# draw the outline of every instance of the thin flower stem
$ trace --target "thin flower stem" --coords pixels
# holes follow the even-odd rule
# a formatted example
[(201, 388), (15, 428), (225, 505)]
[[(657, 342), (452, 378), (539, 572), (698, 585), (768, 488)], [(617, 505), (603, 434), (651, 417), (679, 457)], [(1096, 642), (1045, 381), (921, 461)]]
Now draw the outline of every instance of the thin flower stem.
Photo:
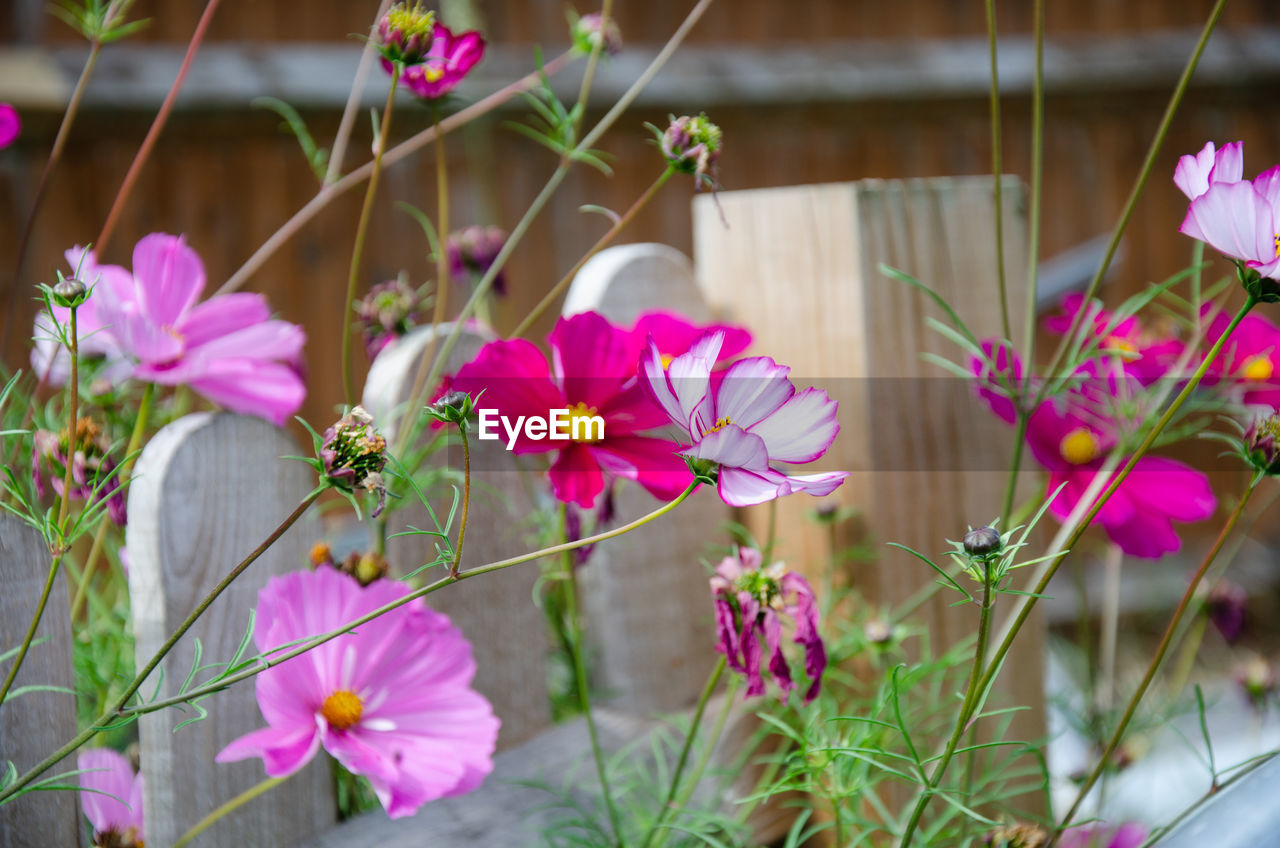
[(341, 167), (354, 126), (368, 74), (373, 64), (373, 59), (377, 51), (377, 42), (375, 36), (378, 26), (390, 5), (391, 0), (381, 0), (370, 30), (370, 35), (364, 46), (331, 150), (323, 183), (326, 187), (338, 179)]
[(899, 845), (907, 848), (929, 802), (937, 790), (945, 773), (946, 766), (950, 761), (969, 727), (971, 718), (982, 698), (981, 677), (990, 629), (992, 598), (990, 575), (984, 581), (978, 631), (973, 661), (961, 709), (941, 759), (918, 798)]
[[(699, 484), (695, 481), (676, 498), (648, 514), (627, 524), (596, 535), (461, 571), (456, 580), (447, 576), (384, 605), (332, 631), (315, 637), (292, 649), (263, 660), (256, 666), (221, 679), (214, 683), (195, 688), (182, 695), (130, 707), (126, 705), (182, 634), (173, 635), (115, 701), (86, 729), (0, 791), (0, 803), (20, 791), (41, 774), (103, 730), (125, 717), (152, 712), (218, 692), (345, 634), (357, 627), (458, 581), (594, 544), (625, 534), (675, 509), (697, 489)], [(243, 570), (282, 535), (320, 495), (317, 491), (311, 495), (243, 562), (233, 571), (231, 579)], [(186, 630), (195, 619), (190, 617), (182, 626)], [(206, 608), (213, 598), (209, 598), (201, 604)]]
[(280, 777), (269, 777), (258, 783), (216, 808), (185, 832), (178, 840), (173, 843), (172, 848), (182, 848), (190, 843), (198, 836), (223, 817), (284, 782), (293, 774)]
[[(261, 245), (228, 279), (214, 294), (219, 295), (239, 290), (267, 261), (307, 223), (336, 198), (370, 178), (374, 166), (371, 160), (333, 183), (326, 185)], [(509, 101), (516, 95), (540, 84), (540, 72), (534, 71), (442, 121), (441, 130), (452, 131), (492, 111)], [(401, 161), (436, 139), (436, 127), (432, 126), (407, 139), (386, 152), (383, 158), (385, 167)], [(546, 64), (542, 70), (549, 76), (563, 69), (572, 57), (572, 51), (567, 51)]]
[(986, 0), (985, 4), (990, 63), (990, 117), (992, 140), (992, 159), (994, 190), (994, 220), (996, 263), (1001, 309), (1001, 315), (1004, 337), (1011, 340), (1012, 332), (1008, 300), (1004, 258), (1002, 172), (1002, 139), (996, 20), (994, 0)]
[(676, 797), (684, 770), (687, 764), (704, 712), (727, 665), (726, 657), (722, 655), (717, 661), (705, 684), (694, 711), (689, 730), (680, 752), (667, 794), (653, 824), (646, 834), (641, 844), (642, 848), (650, 848), (657, 833), (664, 823), (669, 812), (674, 809), (673, 803)]
[(53, 557), (48, 570), (42, 593), (32, 617), (18, 653), (14, 659), (3, 684), (0, 688), (0, 709), (2, 709), (8, 694), (31, 645), (47, 604), (58, 569), (63, 557), (63, 552), (58, 552)]
[[(675, 809), (683, 809), (687, 806), (698, 786), (722, 735), (735, 703), (741, 678), (735, 675), (731, 677), (727, 686), (722, 707), (713, 727), (709, 738), (700, 755), (693, 772), (675, 803)], [(658, 848), (662, 845), (663, 840), (659, 840)]]
[(209, 0), (189, 43), (177, 75), (157, 114), (116, 195), (94, 247), (99, 257), (104, 255), (118, 217), (144, 165), (156, 143), (181, 89), (191, 65), (221, 0)]
[(1049, 844), (1049, 848), (1057, 841), (1058, 836), (1071, 822), (1091, 789), (1105, 770), (1119, 746), (1140, 702), (1145, 695), (1168, 651), (1176, 629), (1192, 602), (1199, 585), (1241, 517), (1259, 478), (1255, 476), (1245, 491), (1188, 585), (1166, 628), (1159, 645), (1149, 664), (1144, 676), (1128, 703), (1098, 762), (1078, 791), (1077, 796), (1063, 819), (1057, 827), (1057, 832)]
[(1099, 665), (1100, 683), (1097, 688), (1095, 706), (1101, 712), (1109, 711), (1114, 706), (1116, 675), (1116, 658), (1122, 570), (1124, 553), (1118, 546), (1111, 542), (1103, 559), (1104, 574), (1099, 645)]
[(463, 495), (458, 539), (450, 567), (450, 575), (452, 579), (458, 579), (459, 569), (468, 521), (469, 505), (471, 497), (471, 469), (469, 445), (465, 426), (460, 426), (459, 431), (463, 449), (464, 467)]
[[(599, 740), (598, 729), (592, 712), (589, 687), (585, 662), (585, 637), (579, 608), (575, 558), (571, 551), (564, 554), (564, 599), (571, 635), (569, 643), (579, 706), (586, 723), (594, 762), (603, 798), (613, 833), (613, 843), (619, 848), (624, 848), (625, 844), (619, 815), (608, 777), (608, 764)], [(565, 514), (562, 508), (562, 522)]]
[(74, 459), (78, 445), (77, 430), (79, 383), (77, 323), (78, 304), (73, 304), (69, 311), (68, 353), (70, 358), (70, 377), (67, 384), (68, 398), (68, 444), (64, 474), (64, 488), (60, 504), (57, 525), (65, 540), (71, 495)]
[(1016, 414), (1016, 426), (1011, 467), (1008, 474), (1004, 499), (999, 517), (1005, 530), (1013, 527), (1011, 517), (1016, 491), (1030, 413), (1019, 404)]
[[(1075, 526), (1056, 556), (1048, 562), (1043, 574), (1032, 591), (1026, 595), (1004, 638), (988, 663), (977, 690), (984, 693), (989, 690), (1021, 628), (1029, 616), (1038, 598), (1043, 596), (1048, 585), (1058, 568), (1108, 500), (1121, 485), (1196, 388), (1238, 325), (1258, 302), (1250, 296), (1219, 339), (1214, 344), (1190, 379), (1128, 460)], [(935, 769), (935, 781), (940, 779), (953, 757), (944, 753)], [(931, 796), (931, 791), (923, 791), (918, 804), (926, 804)], [(966, 724), (972, 717), (966, 708), (962, 717)]]
[(382, 167), (384, 150), (387, 142), (396, 92), (401, 72), (401, 64), (393, 63), (392, 76), (382, 117), (372, 171), (362, 206), (353, 247), (343, 311), (343, 324), (341, 336), (341, 354), (344, 395), (348, 408), (356, 404), (352, 373), (351, 343), (353, 306), (365, 240)]
[(17, 312), (15, 298), (32, 232), (44, 197), (44, 191), (51, 173), (60, 159), (89, 80), (95, 67), (102, 45), (97, 39), (90, 42), (90, 51), (62, 118), (58, 131), (33, 195), (32, 204), (19, 241), (7, 300), (9, 305), (5, 313), (3, 330), (0, 334), (0, 351), (6, 351), (11, 328), (13, 315)]
[(546, 294), (507, 337), (508, 339), (520, 337), (530, 329), (533, 324), (562, 294), (586, 263), (614, 240), (623, 229), (630, 224), (636, 215), (657, 193), (675, 172), (669, 165), (634, 203)]
[[(1045, 0), (1034, 0), (1033, 5), (1035, 56), (1032, 103), (1030, 192), (1028, 216), (1028, 244), (1027, 289), (1024, 320), (1024, 340), (1021, 355), (1027, 363), (1034, 363), (1037, 323), (1038, 281), (1043, 195), (1044, 99), (1044, 62)], [(1030, 386), (1032, 369), (1028, 368), (1026, 385)]]
[(602, 52), (607, 42), (607, 30), (611, 20), (613, 0), (603, 0), (600, 16), (600, 37), (592, 47), (580, 86), (577, 101), (577, 115), (574, 125), (575, 132), (579, 129), (585, 114), (586, 103), (593, 84), (595, 72)]
[[(128, 482), (146, 430), (150, 407), (155, 393), (155, 384), (147, 383), (144, 388), (131, 434), (117, 479), (118, 486), (124, 487)], [(98, 561), (103, 551), (108, 528), (108, 519), (105, 515), (100, 522), (82, 572), (76, 586), (76, 591), (71, 606), (70, 618), (74, 621), (79, 615), (87, 598), (87, 590)]]
[[(1174, 118), (1208, 41), (1225, 7), (1227, 0), (1217, 0), (1206, 22), (1196, 46), (1175, 87), (1137, 178), (1114, 229), (1104, 257), (1083, 296), (1085, 304), (1094, 297), (1117, 252), (1120, 242), (1147, 182)], [(1076, 314), (1068, 331), (1064, 335), (1045, 373), (1052, 376), (1061, 365), (1071, 339), (1077, 334), (1088, 309), (1079, 309)]]

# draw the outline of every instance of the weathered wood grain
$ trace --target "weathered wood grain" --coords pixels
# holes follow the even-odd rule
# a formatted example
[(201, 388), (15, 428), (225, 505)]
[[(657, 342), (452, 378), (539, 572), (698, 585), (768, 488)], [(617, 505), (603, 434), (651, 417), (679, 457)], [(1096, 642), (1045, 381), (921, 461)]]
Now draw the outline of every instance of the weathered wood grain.
[[(71, 628), (65, 579), (57, 577), (33, 643), (15, 679), (5, 704), (0, 707), (0, 770), (8, 760), (14, 763), (20, 773), (38, 762), (77, 733), (74, 695), (60, 692), (28, 692), (15, 695), (22, 687), (40, 685), (73, 688)], [(51, 557), (39, 533), (11, 515), (0, 515), (0, 638), (0, 654), (20, 647), (43, 589)], [(70, 846), (80, 845), (80, 817), (77, 793), (67, 791), (28, 793), (0, 807), (0, 844), (9, 848), (42, 848), (49, 845)], [(48, 774), (57, 774), (74, 768), (74, 755), (56, 766)], [(8, 672), (13, 658), (0, 663), (0, 676)]]
[[(708, 574), (699, 559), (707, 557), (709, 546), (724, 541), (718, 532), (730, 518), (730, 511), (714, 492), (704, 489), (664, 518), (596, 547), (580, 575), (588, 638), (592, 646), (594, 686), (613, 708), (640, 714), (686, 708), (695, 702), (716, 659)], [(563, 315), (594, 310), (616, 324), (630, 327), (640, 313), (658, 308), (679, 313), (692, 321), (709, 322), (712, 317), (685, 256), (672, 248), (655, 244), (631, 244), (606, 249), (587, 263), (577, 275), (565, 299)], [(656, 508), (655, 499), (637, 485), (623, 482), (615, 500), (616, 524), (625, 524)]]
[[(208, 591), (284, 519), (314, 485), (313, 473), (302, 463), (281, 458), (301, 451), (285, 433), (260, 420), (236, 415), (199, 413), (182, 418), (158, 432), (142, 452), (130, 490), (127, 541), (131, 561), (130, 586), (138, 662), (141, 666)], [(265, 725), (251, 685), (242, 684), (203, 702), (209, 717), (175, 731), (175, 726), (195, 713), (166, 710), (144, 716), (139, 723), (148, 844), (169, 845), (209, 811), (265, 778), (260, 760), (214, 765), (213, 756), (237, 737)], [(230, 659), (244, 633), (259, 592), (269, 577), (307, 567), (307, 551), (317, 534), (314, 522), (306, 515), (220, 596), (164, 662), (160, 696), (174, 695), (195, 661), (195, 638), (201, 641), (204, 663)], [(324, 757), (319, 757), (268, 796), (226, 816), (191, 844), (199, 846), (295, 844), (329, 827), (336, 819), (330, 772)], [(141, 689), (148, 696), (157, 685), (153, 679)]]
[[(491, 701), (502, 723), (498, 747), (504, 748), (524, 740), (551, 724), (546, 678), (547, 630), (545, 619), (532, 600), (539, 567), (533, 562), (498, 574), (465, 581), (432, 595), (428, 600), (433, 608), (448, 615), (472, 643), (478, 668), (474, 686)], [(528, 518), (532, 513), (530, 471), (522, 471), (515, 458), (498, 443), (472, 439), (472, 504), (461, 566), (465, 569), (532, 550), (527, 539)], [(425, 326), (378, 354), (366, 384), (362, 401), (392, 443), (395, 423), (410, 393), (416, 370), (435, 329)], [(436, 558), (434, 537), (410, 535), (388, 539), (387, 554), (393, 570), (404, 574)], [(469, 360), (490, 336), (482, 330), (467, 328), (452, 353), (445, 372), (450, 375)], [(412, 503), (392, 513), (390, 530), (394, 533), (409, 527), (431, 527), (424, 506)], [(445, 486), (425, 493), (441, 519), (447, 514), (453, 491)], [(434, 460), (460, 474), (463, 466), (460, 448), (436, 453)], [(452, 325), (442, 325), (442, 339)], [(428, 579), (435, 579), (443, 572), (431, 572)]]

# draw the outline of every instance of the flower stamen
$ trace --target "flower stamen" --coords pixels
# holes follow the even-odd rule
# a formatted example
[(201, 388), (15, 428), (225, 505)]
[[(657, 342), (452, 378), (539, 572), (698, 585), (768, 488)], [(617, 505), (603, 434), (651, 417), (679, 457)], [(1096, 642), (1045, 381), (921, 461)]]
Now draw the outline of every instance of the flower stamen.
[(1088, 428), (1080, 427), (1071, 431), (1061, 440), (1059, 448), (1061, 456), (1068, 462), (1074, 465), (1080, 465), (1088, 463), (1097, 458), (1100, 452), (1100, 445), (1096, 436)]
[(321, 714), (332, 728), (344, 731), (359, 722), (363, 711), (363, 704), (359, 697), (349, 690), (344, 689), (333, 692), (325, 700), (321, 708)]

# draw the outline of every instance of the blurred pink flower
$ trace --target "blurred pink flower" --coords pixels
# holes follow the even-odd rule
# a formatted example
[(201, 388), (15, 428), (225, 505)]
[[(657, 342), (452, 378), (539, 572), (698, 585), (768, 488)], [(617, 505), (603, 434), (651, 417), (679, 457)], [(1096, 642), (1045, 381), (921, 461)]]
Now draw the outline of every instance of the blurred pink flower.
[(1049, 317), (1044, 321), (1046, 329), (1060, 335), (1067, 333), (1080, 311), (1086, 311), (1081, 323), (1092, 324), (1092, 334), (1097, 338), (1098, 350), (1114, 356), (1104, 361), (1121, 363), (1125, 372), (1138, 378), (1146, 386), (1167, 375), (1186, 348), (1178, 339), (1149, 330), (1136, 315), (1117, 320), (1115, 314), (1106, 309), (1097, 300), (1086, 303), (1082, 293), (1074, 292), (1063, 299), (1060, 313)]
[(536, 346), (523, 338), (489, 343), (455, 375), (451, 388), (479, 397), (477, 408), (493, 409), (513, 421), (519, 416), (549, 417), (552, 410), (568, 410), (571, 417), (599, 416), (605, 420), (603, 438), (574, 441), (528, 439), (522, 430), (512, 448), (516, 454), (559, 451), (549, 473), (554, 496), (563, 502), (591, 509), (606, 488), (606, 474), (635, 481), (659, 499), (675, 498), (693, 479), (676, 452), (680, 447), (672, 441), (642, 434), (667, 423), (667, 417), (637, 380), (637, 362), (630, 334), (591, 311), (560, 319), (548, 338), (552, 353), (552, 366)]
[(795, 687), (782, 646), (782, 615), (791, 618), (794, 630), (794, 642), (804, 647), (806, 672), (811, 682), (803, 698), (807, 704), (818, 695), (827, 661), (824, 644), (818, 632), (819, 614), (813, 591), (803, 576), (789, 571), (779, 562), (762, 569), (762, 552), (752, 549), (741, 549), (737, 555), (723, 559), (710, 581), (714, 597), (719, 641), (715, 649), (725, 655), (728, 667), (744, 675), (748, 681), (747, 696), (762, 695), (765, 690), (763, 671), (766, 652), (768, 656), (768, 670), (778, 685), (783, 702)]
[(1204, 193), (1192, 200), (1180, 229), (1184, 234), (1205, 242), (1228, 257), (1238, 260), (1263, 277), (1280, 278), (1280, 166), (1275, 166), (1252, 181), (1212, 182)]
[[(219, 763), (261, 756), (268, 776), (287, 776), (305, 766), (322, 746), (350, 771), (366, 777), (391, 818), (407, 817), (428, 801), (476, 790), (491, 770), (499, 723), (487, 701), (470, 687), (476, 670), (469, 643), (447, 618), (418, 599), (258, 675), (255, 693), (268, 726), (235, 740), (215, 757)], [(271, 579), (259, 595), (254, 641), (263, 652), (338, 628), (410, 592), (399, 581), (379, 580), (363, 588), (355, 578), (323, 565), (313, 571), (301, 571)]]
[(21, 130), (21, 121), (16, 109), (10, 103), (0, 103), (0, 149), (7, 147), (15, 141)]
[[(454, 34), (448, 27), (437, 21), (434, 25), (432, 42), (421, 64), (410, 65), (404, 69), (401, 82), (418, 97), (427, 100), (435, 100), (450, 94), (483, 57), (486, 45), (482, 36), (476, 30)], [(391, 67), (390, 62), (384, 58), (382, 62), (385, 69), (390, 73)]]
[(1117, 827), (1112, 827), (1101, 824), (1082, 825), (1064, 830), (1058, 843), (1061, 848), (1138, 848), (1148, 837), (1148, 829), (1140, 824), (1131, 822)]
[(1212, 184), (1237, 182), (1243, 179), (1243, 141), (1226, 144), (1222, 149), (1215, 149), (1215, 144), (1210, 140), (1198, 154), (1181, 156), (1175, 170), (1173, 182), (1192, 201), (1204, 194)]
[(695, 324), (676, 312), (663, 310), (655, 310), (642, 313), (637, 317), (631, 331), (638, 359), (646, 349), (649, 338), (653, 339), (665, 365), (669, 365), (672, 359), (688, 352), (695, 343), (709, 332), (724, 332), (724, 341), (718, 353), (716, 365), (724, 365), (740, 354), (751, 344), (752, 336), (746, 328), (725, 324)]
[(981, 349), (985, 357), (970, 356), (969, 368), (974, 377), (973, 388), (976, 394), (987, 403), (993, 413), (1007, 423), (1015, 423), (1017, 416), (1013, 393), (1021, 383), (1024, 377), (1023, 365), (1016, 352), (1009, 343), (1001, 339), (989, 339), (981, 341)]
[(142, 848), (145, 838), (143, 808), (143, 779), (141, 775), (135, 775), (130, 761), (124, 756), (108, 747), (82, 750), (77, 757), (78, 780), (81, 787), (80, 796), (82, 808), (94, 831), (94, 845), (122, 848)]
[(767, 357), (746, 358), (731, 365), (717, 385), (712, 382), (712, 371), (725, 341), (725, 332), (709, 332), (688, 351), (665, 364), (657, 344), (651, 339), (642, 365), (648, 387), (672, 421), (685, 432), (691, 444), (684, 456), (718, 464), (718, 494), (731, 506), (749, 506), (801, 491), (817, 496), (831, 494), (848, 475), (846, 471), (806, 475), (788, 475), (771, 466), (774, 462), (807, 463), (822, 457), (840, 429), (836, 418), (837, 404), (823, 391), (812, 387), (798, 392), (788, 378), (790, 369)]
[[(1245, 404), (1266, 406), (1272, 408), (1280, 407), (1280, 328), (1264, 315), (1254, 312), (1244, 317), (1225, 344), (1221, 353), (1211, 366), (1207, 379), (1227, 383), (1226, 389)], [(1229, 327), (1229, 318), (1220, 311), (1212, 314), (1205, 330), (1205, 345), (1213, 345)], [(1206, 307), (1205, 314), (1208, 318), (1212, 308)]]

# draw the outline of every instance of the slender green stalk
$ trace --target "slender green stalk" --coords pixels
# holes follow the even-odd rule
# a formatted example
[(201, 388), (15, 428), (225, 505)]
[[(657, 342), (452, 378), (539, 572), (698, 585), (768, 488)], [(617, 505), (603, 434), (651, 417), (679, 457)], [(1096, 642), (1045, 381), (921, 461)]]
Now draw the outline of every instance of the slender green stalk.
[(1029, 418), (1029, 412), (1023, 408), (1019, 401), (1016, 414), (1016, 428), (1011, 465), (1008, 475), (1002, 509), (999, 515), (1001, 522), (1001, 527), (1006, 530), (1011, 528), (1013, 524), (1011, 517), (1017, 486), (1021, 462), (1024, 451), (1025, 439)]
[(547, 293), (507, 337), (510, 339), (519, 337), (529, 330), (532, 325), (555, 301), (563, 292), (577, 275), (583, 266), (601, 250), (612, 242), (623, 229), (631, 223), (637, 213), (651, 200), (675, 172), (668, 166), (632, 205), (613, 225), (575, 264)]
[(464, 486), (458, 538), (450, 568), (450, 577), (456, 580), (459, 575), (459, 569), (468, 522), (469, 506), (471, 495), (471, 469), (469, 445), (465, 426), (459, 426), (459, 432), (462, 443), (464, 462)]
[(980, 683), (991, 622), (992, 592), (991, 581), (988, 576), (984, 581), (978, 631), (973, 662), (960, 712), (941, 759), (919, 796), (903, 834), (900, 844), (903, 848), (909, 846), (927, 805), (937, 790), (945, 773), (946, 766), (954, 755), (962, 738), (968, 729), (972, 716), (981, 700), (982, 689)]
[(695, 708), (691, 721), (690, 728), (680, 752), (667, 794), (655, 820), (642, 841), (642, 848), (650, 848), (657, 833), (664, 823), (669, 813), (674, 810), (674, 801), (705, 710), (727, 665), (726, 657), (722, 655), (718, 660), (707, 680)]
[(1096, 708), (1103, 714), (1114, 706), (1116, 677), (1116, 658), (1122, 571), (1124, 554), (1117, 544), (1111, 543), (1103, 559), (1104, 573), (1099, 644), (1099, 668), (1100, 682), (1096, 690)]
[(70, 359), (70, 378), (67, 385), (68, 399), (68, 443), (63, 483), (64, 487), (60, 503), (57, 523), (60, 532), (65, 538), (71, 493), (74, 459), (78, 446), (78, 406), (79, 384), (77, 323), (78, 305), (72, 305), (69, 310), (69, 320), (68, 351)]
[[(1188, 585), (1166, 628), (1159, 645), (1149, 664), (1144, 676), (1129, 701), (1098, 762), (1078, 791), (1076, 798), (1057, 828), (1058, 834), (1070, 824), (1088, 794), (1108, 765), (1119, 746), (1140, 702), (1146, 693), (1167, 653), (1175, 631), (1192, 602), (1203, 578), (1237, 524), (1259, 479), (1255, 477), (1245, 491)], [(1049, 848), (1058, 840), (1056, 833)]]
[(737, 690), (741, 680), (739, 676), (735, 675), (730, 678), (724, 697), (723, 705), (691, 776), (675, 804), (675, 809), (683, 809), (688, 805), (708, 766), (736, 702)]
[(172, 848), (182, 848), (190, 843), (198, 836), (223, 817), (284, 782), (292, 775), (287, 775), (282, 777), (269, 777), (258, 783), (216, 808), (185, 832), (178, 840), (173, 843)]
[(0, 687), (0, 709), (2, 709), (8, 694), (31, 645), (47, 604), (58, 570), (64, 554), (60, 552), (54, 555), (50, 564), (41, 596), (32, 617), (18, 653), (15, 657), (3, 683)]
[[(155, 384), (147, 383), (144, 388), (131, 434), (117, 480), (119, 486), (123, 487), (127, 484), (145, 433), (150, 409), (155, 394)], [(99, 558), (103, 551), (108, 528), (108, 520), (104, 517), (100, 522), (82, 572), (76, 586), (76, 591), (71, 606), (70, 616), (73, 621), (79, 616), (87, 597), (87, 590)]]
[(579, 90), (577, 101), (577, 117), (574, 125), (575, 133), (579, 128), (585, 115), (586, 102), (593, 84), (596, 69), (607, 40), (606, 34), (608, 26), (612, 19), (612, 12), (613, 0), (604, 0), (601, 10), (600, 29), (600, 38), (592, 46)]
[[(1114, 229), (1105, 255), (1084, 294), (1086, 304), (1094, 297), (1117, 252), (1120, 242), (1153, 169), (1157, 158), (1206, 45), (1225, 7), (1227, 0), (1217, 0), (1202, 31), (1199, 39), (1172, 94), (1138, 176), (1132, 188)], [(1052, 376), (1061, 365), (1071, 339), (1076, 335), (1088, 310), (1082, 309), (1076, 313), (1068, 332), (1064, 334), (1045, 374)]]
[(1004, 260), (1002, 164), (1002, 137), (998, 64), (997, 32), (994, 0), (985, 0), (986, 19), (989, 47), (990, 69), (990, 83), (989, 94), (992, 143), (992, 159), (994, 190), (994, 222), (996, 261), (1003, 333), (1004, 338), (1012, 340), (1013, 335), (1009, 308)]
[(396, 92), (401, 71), (401, 63), (395, 62), (393, 68), (374, 158), (372, 171), (362, 206), (354, 243), (343, 310), (343, 324), (341, 336), (341, 354), (344, 395), (348, 406), (354, 406), (357, 401), (353, 385), (351, 347), (353, 306), (365, 239), (382, 167), (383, 155), (387, 142)]
[(377, 29), (381, 20), (389, 8), (391, 0), (381, 0), (371, 25), (368, 38), (361, 52), (360, 59), (332, 146), (326, 171), (323, 182), (327, 187), (338, 179), (359, 108), (368, 73), (372, 67), (374, 58), (378, 53)]

